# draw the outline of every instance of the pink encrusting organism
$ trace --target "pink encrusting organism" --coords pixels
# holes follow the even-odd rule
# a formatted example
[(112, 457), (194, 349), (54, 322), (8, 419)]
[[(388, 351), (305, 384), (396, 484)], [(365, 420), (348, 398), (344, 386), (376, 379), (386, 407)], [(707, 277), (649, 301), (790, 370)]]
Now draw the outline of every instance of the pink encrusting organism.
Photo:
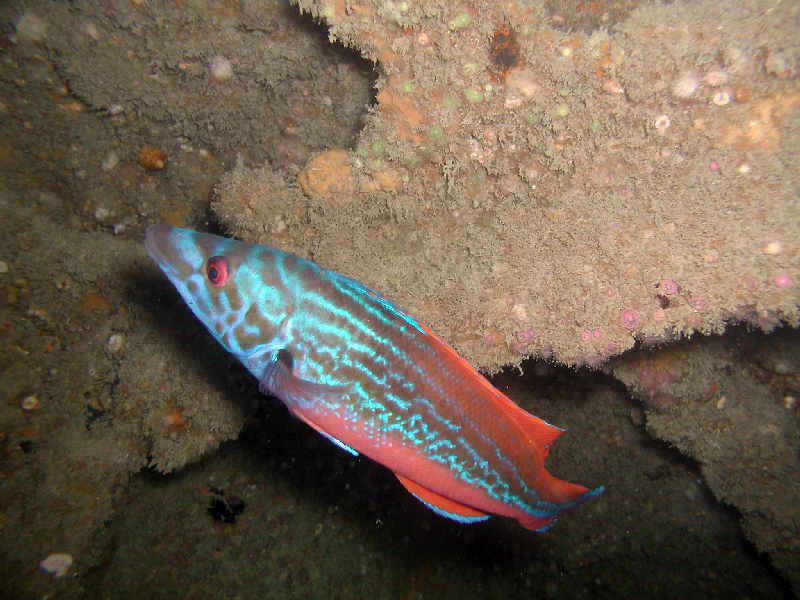
[(784, 272), (775, 277), (774, 282), (778, 287), (783, 288), (788, 288), (794, 286), (794, 279), (788, 274)]
[(690, 304), (696, 311), (701, 312), (707, 310), (708, 306), (708, 301), (706, 297), (702, 296), (695, 296), (690, 299)]
[(598, 339), (603, 336), (603, 332), (599, 329), (589, 330), (591, 329), (585, 329), (580, 333), (580, 337), (582, 341), (587, 342), (593, 339)]
[(641, 318), (639, 314), (636, 310), (632, 309), (624, 309), (620, 314), (620, 321), (623, 326), (628, 329), (635, 329), (640, 326), (641, 322)]
[(680, 291), (680, 287), (674, 280), (670, 279), (663, 279), (658, 282), (657, 287), (658, 291), (663, 294), (668, 296), (678, 294)]
[(527, 330), (522, 330), (517, 332), (516, 336), (518, 342), (525, 344), (529, 343), (533, 338), (533, 330), (529, 329)]

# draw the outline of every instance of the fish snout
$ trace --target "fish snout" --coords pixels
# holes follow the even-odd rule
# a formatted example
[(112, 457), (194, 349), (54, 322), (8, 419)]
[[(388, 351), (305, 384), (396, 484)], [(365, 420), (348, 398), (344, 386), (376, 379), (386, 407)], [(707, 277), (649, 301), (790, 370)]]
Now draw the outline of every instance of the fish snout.
[(149, 256), (161, 266), (171, 262), (169, 257), (172, 253), (172, 244), (170, 240), (170, 234), (173, 228), (169, 226), (161, 224), (147, 226), (145, 234), (145, 247)]

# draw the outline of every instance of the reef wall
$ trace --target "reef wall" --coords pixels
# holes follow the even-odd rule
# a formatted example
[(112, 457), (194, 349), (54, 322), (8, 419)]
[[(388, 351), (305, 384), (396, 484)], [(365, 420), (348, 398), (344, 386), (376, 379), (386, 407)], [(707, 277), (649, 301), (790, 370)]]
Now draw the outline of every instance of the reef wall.
[[(310, 161), (291, 194), (270, 166), (253, 169), (240, 165), (219, 188), (215, 210), (230, 231), (247, 239), (289, 248), (372, 285), (430, 325), (478, 367), (492, 371), (528, 356), (551, 357), (566, 364), (597, 365), (641, 342), (656, 342), (723, 330), (727, 322), (743, 321), (768, 331), (784, 320), (796, 326), (800, 296), (800, 231), (796, 191), (800, 95), (798, 88), (797, 6), (756, 2), (696, 2), (642, 7), (625, 13), (599, 12), (579, 22), (567, 22), (537, 3), (300, 2), (300, 7), (329, 24), (331, 35), (377, 62), (377, 103), (352, 150), (333, 150)], [(590, 2), (581, 9), (590, 13), (599, 9)]]

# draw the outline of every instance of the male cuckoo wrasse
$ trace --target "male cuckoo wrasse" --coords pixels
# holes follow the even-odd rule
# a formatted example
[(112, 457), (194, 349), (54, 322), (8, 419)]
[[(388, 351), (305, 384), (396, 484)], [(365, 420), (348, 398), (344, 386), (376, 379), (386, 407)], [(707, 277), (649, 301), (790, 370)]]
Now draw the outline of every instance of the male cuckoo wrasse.
[(347, 451), (366, 455), (390, 469), (410, 492), (438, 514), (466, 523), (487, 519), (490, 513), (511, 517), (527, 528), (543, 531), (563, 512), (602, 493), (603, 487), (591, 489), (553, 477), (543, 466), (551, 445), (563, 431), (528, 413), (499, 391), (427, 327), (365, 285), (286, 252), (185, 229), (156, 225), (147, 228), (145, 247), (197, 317), (228, 352), (233, 353), (260, 382), (260, 391), (281, 398), (292, 414)]

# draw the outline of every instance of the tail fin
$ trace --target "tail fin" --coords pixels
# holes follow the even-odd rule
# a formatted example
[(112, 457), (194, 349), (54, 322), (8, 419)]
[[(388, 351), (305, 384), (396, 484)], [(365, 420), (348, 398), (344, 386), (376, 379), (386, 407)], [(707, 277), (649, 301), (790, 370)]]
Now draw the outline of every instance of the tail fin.
[(537, 486), (541, 499), (557, 505), (563, 510), (567, 510), (577, 505), (592, 499), (604, 491), (604, 485), (591, 490), (583, 485), (572, 483), (558, 478), (552, 475), (545, 469), (541, 475), (541, 485)]
[(554, 525), (561, 513), (596, 497), (604, 491), (604, 486), (600, 486), (591, 490), (583, 486), (566, 482), (551, 476), (552, 479), (559, 483), (555, 485), (556, 490), (571, 498), (564, 503), (560, 503), (555, 512), (551, 516), (543, 517), (536, 517), (531, 515), (517, 521), (524, 527), (539, 532), (544, 532)]

